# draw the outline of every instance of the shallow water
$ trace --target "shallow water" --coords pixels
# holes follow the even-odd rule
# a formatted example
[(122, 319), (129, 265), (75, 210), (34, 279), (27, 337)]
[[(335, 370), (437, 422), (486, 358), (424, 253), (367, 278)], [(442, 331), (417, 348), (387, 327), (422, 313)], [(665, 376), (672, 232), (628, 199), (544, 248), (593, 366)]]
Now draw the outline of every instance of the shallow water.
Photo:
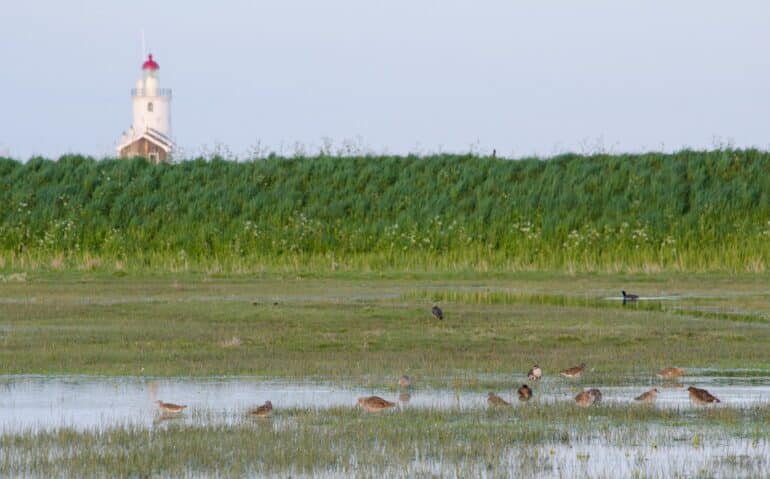
[[(316, 382), (292, 382), (243, 377), (187, 378), (165, 378), (8, 375), (0, 377), (0, 432), (71, 427), (78, 429), (101, 429), (125, 424), (152, 426), (157, 419), (156, 399), (187, 405), (187, 409), (177, 421), (198, 421), (227, 421), (270, 399), (276, 409), (299, 408), (355, 407), (357, 397), (369, 395), (377, 395), (398, 403), (399, 407), (422, 408), (471, 408), (486, 407), (486, 393), (478, 391), (457, 391), (449, 389), (413, 388), (408, 397), (398, 395), (398, 391), (365, 388)], [(722, 405), (741, 406), (770, 403), (770, 377), (690, 376), (683, 378), (683, 384), (705, 387), (722, 401)], [(584, 388), (600, 387), (606, 403), (634, 403), (633, 398), (653, 386), (649, 385), (607, 386), (586, 382), (574, 384), (560, 378), (545, 378), (542, 382), (533, 385), (535, 402), (571, 401), (575, 394)], [(656, 407), (692, 408), (685, 386), (677, 387), (675, 383), (658, 382), (653, 385), (660, 390)], [(515, 387), (496, 392), (516, 405)]]

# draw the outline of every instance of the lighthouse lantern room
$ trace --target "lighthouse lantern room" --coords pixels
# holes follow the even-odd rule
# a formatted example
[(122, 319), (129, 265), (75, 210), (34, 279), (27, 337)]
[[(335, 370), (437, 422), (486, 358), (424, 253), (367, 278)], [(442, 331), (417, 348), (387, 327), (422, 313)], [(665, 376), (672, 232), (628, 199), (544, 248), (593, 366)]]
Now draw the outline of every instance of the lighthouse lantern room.
[(128, 131), (124, 132), (117, 148), (119, 157), (143, 156), (156, 163), (170, 161), (171, 155), (174, 145), (171, 139), (171, 88), (160, 88), (159, 81), (159, 65), (153, 58), (153, 54), (149, 54), (147, 59), (142, 66), (142, 77), (138, 80), (134, 89), (132, 89), (133, 121)]

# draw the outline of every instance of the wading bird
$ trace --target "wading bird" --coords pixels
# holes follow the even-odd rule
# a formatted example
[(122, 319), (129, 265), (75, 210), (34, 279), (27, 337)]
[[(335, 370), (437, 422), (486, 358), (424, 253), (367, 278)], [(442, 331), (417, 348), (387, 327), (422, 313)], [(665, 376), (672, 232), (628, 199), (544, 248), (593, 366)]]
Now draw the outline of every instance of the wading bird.
[(542, 376), (542, 371), (540, 367), (536, 364), (532, 367), (528, 373), (528, 379), (531, 381), (539, 381)]
[(574, 366), (564, 370), (559, 373), (563, 376), (569, 378), (577, 378), (581, 377), (586, 365), (585, 363), (582, 363), (577, 366)]
[(639, 298), (639, 296), (635, 294), (627, 294), (626, 291), (621, 291), (623, 304), (625, 304), (628, 302), (637, 301)]
[(442, 321), (444, 317), (442, 309), (436, 305), (434, 305), (431, 310), (432, 315), (437, 319)]
[(659, 392), (657, 388), (653, 388), (643, 393), (635, 398), (635, 401), (638, 401), (646, 403), (651, 403), (655, 401), (658, 393)]
[(685, 375), (685, 371), (681, 368), (675, 367), (667, 367), (660, 370), (656, 375), (662, 378), (669, 379), (676, 378)]
[(587, 407), (593, 404), (595, 400), (594, 396), (587, 391), (582, 391), (575, 396), (575, 400), (577, 405), (583, 407)]
[(510, 406), (510, 403), (506, 401), (499, 396), (492, 392), (488, 392), (488, 403), (493, 406)]
[(160, 400), (155, 401), (162, 413), (172, 414), (176, 414), (182, 412), (188, 406), (184, 405), (179, 405), (171, 403), (167, 403)]
[(398, 379), (398, 384), (400, 388), (408, 388), (410, 387), (412, 383), (411, 378), (407, 375), (403, 375)]
[(602, 395), (599, 390), (594, 388), (579, 393), (575, 396), (575, 400), (578, 406), (584, 407), (588, 407), (601, 401)]
[(267, 417), (270, 415), (273, 408), (272, 402), (268, 400), (262, 405), (256, 408), (249, 411), (249, 415), (260, 417)]
[(395, 406), (396, 404), (377, 396), (372, 396), (368, 397), (362, 397), (357, 400), (359, 405), (364, 409), (369, 412), (378, 412)]
[(524, 384), (517, 390), (519, 399), (521, 401), (527, 401), (531, 399), (533, 394), (532, 390), (528, 385)]
[(715, 403), (720, 403), (720, 400), (714, 396), (706, 390), (690, 386), (688, 389), (690, 400), (695, 404), (703, 405)]

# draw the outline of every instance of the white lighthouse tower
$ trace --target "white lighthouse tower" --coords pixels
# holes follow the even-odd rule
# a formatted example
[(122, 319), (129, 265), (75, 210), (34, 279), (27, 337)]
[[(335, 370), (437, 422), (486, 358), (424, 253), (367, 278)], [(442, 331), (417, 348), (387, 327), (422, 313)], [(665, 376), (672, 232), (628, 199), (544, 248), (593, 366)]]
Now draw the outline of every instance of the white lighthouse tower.
[(136, 87), (132, 89), (133, 121), (128, 131), (123, 133), (117, 149), (120, 157), (143, 156), (157, 163), (169, 161), (174, 145), (171, 139), (171, 89), (159, 87), (159, 65), (153, 58), (153, 54), (149, 54), (147, 59), (142, 66), (142, 77), (136, 81)]

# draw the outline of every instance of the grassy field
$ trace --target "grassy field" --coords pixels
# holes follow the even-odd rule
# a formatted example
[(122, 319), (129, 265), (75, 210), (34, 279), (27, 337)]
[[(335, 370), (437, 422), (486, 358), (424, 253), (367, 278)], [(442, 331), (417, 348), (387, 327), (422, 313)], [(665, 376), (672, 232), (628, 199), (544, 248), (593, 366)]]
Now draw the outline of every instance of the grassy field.
[[(550, 373), (584, 361), (595, 378), (607, 382), (618, 381), (624, 375), (651, 375), (660, 367), (674, 365), (690, 368), (769, 368), (767, 346), (770, 342), (770, 297), (765, 276), (671, 275), (650, 276), (556, 275), (534, 273), (496, 276), (406, 276), (380, 278), (363, 274), (317, 277), (175, 275), (134, 277), (87, 274), (51, 274), (19, 276), (0, 285), (0, 368), (7, 373), (79, 373), (103, 375), (249, 375), (284, 378), (314, 378), (392, 386), (393, 379), (406, 372), (427, 382), (451, 386), (459, 380), (480, 388), (488, 386), (478, 375), (523, 373), (536, 361)], [(680, 298), (626, 304), (604, 298), (618, 296), (621, 288), (648, 296), (676, 296)], [(443, 306), (447, 318), (439, 323), (429, 315), (434, 302)]]

